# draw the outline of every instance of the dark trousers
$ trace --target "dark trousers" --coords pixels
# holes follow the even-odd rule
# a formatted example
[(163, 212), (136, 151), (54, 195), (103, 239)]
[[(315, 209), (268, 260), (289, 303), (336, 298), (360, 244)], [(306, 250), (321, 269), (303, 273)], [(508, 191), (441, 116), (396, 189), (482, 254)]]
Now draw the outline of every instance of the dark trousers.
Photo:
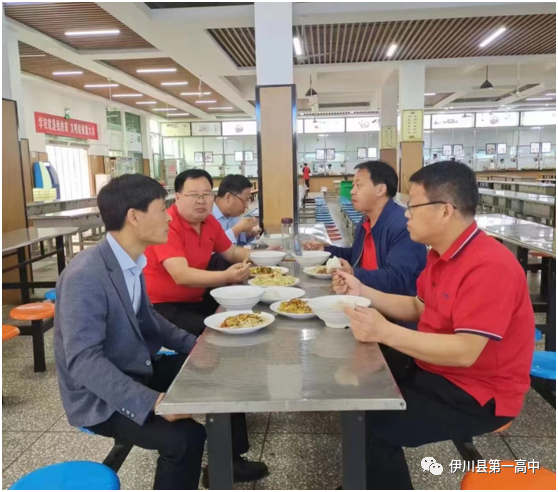
[[(196, 490), (198, 487), (206, 435), (204, 426), (192, 419), (186, 419), (170, 422), (152, 413), (142, 426), (116, 411), (108, 420), (89, 428), (92, 432), (146, 449), (157, 450), (159, 454), (154, 483), (154, 490)], [(159, 356), (153, 363), (153, 376), (147, 386), (159, 392), (166, 392), (185, 361), (187, 355), (174, 355), (172, 356)], [(246, 424), (244, 414), (234, 414), (231, 418), (234, 456), (245, 453), (249, 449)]]
[[(382, 350), (408, 407), (403, 411), (378, 411), (366, 413), (367, 435), (367, 490), (404, 490), (413, 489), (404, 453), (402, 447), (417, 447), (425, 444), (454, 439), (461, 439), (491, 432), (511, 421), (512, 417), (495, 417), (495, 401), (491, 400), (482, 406), (470, 395), (443, 377), (420, 369), (410, 358), (392, 349)], [(449, 463), (442, 463), (445, 472), (449, 472)]]
[(305, 185), (308, 189), (310, 186), (310, 180), (308, 179), (304, 179)]

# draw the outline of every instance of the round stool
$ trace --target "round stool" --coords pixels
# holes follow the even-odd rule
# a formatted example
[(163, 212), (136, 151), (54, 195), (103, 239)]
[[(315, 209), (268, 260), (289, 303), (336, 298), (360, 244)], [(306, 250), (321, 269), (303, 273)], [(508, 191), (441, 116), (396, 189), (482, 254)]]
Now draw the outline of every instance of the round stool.
[(20, 334), (20, 330), (16, 327), (11, 325), (2, 325), (2, 341), (5, 341), (16, 337)]
[(47, 291), (44, 296), (45, 300), (48, 300), (54, 302), (56, 301), (56, 289), (51, 289)]
[(542, 333), (538, 328), (535, 328), (535, 342), (541, 341), (542, 339), (543, 338)]
[(464, 477), (461, 483), (461, 490), (556, 490), (556, 474), (542, 466), (539, 470), (528, 470), (527, 473), (516, 473), (515, 468), (516, 462), (512, 461), (502, 461), (500, 465), (513, 465), (513, 467), (501, 467), (500, 473), (487, 473), (467, 472)]
[(544, 351), (534, 351), (533, 358), (530, 374), (535, 377), (551, 380), (556, 380), (556, 352)]
[(33, 339), (34, 372), (42, 372), (46, 371), (46, 364), (44, 342), (44, 333), (47, 329), (43, 321), (53, 318), (55, 313), (55, 304), (47, 302), (40, 302), (38, 303), (31, 303), (22, 305), (15, 308), (10, 311), (10, 317), (17, 320), (24, 321), (31, 321), (31, 326), (23, 326), (19, 328), (22, 335), (31, 335)]
[(510, 428), (513, 422), (514, 421), (510, 421), (510, 422), (492, 432), (495, 434), (497, 434), (505, 431)]
[(120, 482), (116, 473), (112, 470), (103, 464), (85, 461), (73, 461), (60, 463), (47, 466), (34, 471), (24, 476), (10, 487), (11, 490), (120, 490)]

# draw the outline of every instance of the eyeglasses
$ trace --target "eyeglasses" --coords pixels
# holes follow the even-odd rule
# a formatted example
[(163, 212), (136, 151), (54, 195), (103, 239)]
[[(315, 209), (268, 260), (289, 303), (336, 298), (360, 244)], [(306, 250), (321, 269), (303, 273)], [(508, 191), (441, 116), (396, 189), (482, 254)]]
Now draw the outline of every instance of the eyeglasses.
[(442, 204), (446, 205), (450, 205), (452, 207), (457, 211), (457, 207), (450, 203), (442, 201), (431, 201), (433, 202), (429, 202), (421, 204), (414, 205), (410, 205), (410, 202), (407, 202), (407, 210), (410, 210), (414, 208), (425, 207), (423, 206)]
[(185, 197), (195, 202), (200, 201), (209, 201), (213, 199), (213, 193), (206, 193), (202, 194), (181, 194)]
[(230, 194), (238, 199), (242, 202), (245, 207), (248, 207), (249, 202), (248, 201), (233, 193), (230, 193)]

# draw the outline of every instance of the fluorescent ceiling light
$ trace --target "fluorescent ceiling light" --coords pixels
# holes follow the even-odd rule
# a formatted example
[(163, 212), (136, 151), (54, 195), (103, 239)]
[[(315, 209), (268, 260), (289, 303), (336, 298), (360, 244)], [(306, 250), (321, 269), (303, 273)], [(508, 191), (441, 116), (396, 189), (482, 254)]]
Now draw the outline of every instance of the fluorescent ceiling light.
[(396, 44), (392, 44), (388, 49), (386, 56), (389, 57), (393, 56), (393, 55), (397, 49), (397, 45)]
[(186, 81), (182, 81), (178, 82), (163, 82), (162, 81), (161, 86), (179, 86), (188, 85), (188, 82)]
[(207, 109), (210, 110), (231, 110), (234, 108), (232, 107), (211, 107)]
[(437, 94), (435, 93), (425, 93), (424, 96), (434, 96)]
[(179, 94), (182, 96), (198, 96), (209, 95), (212, 93), (210, 92), (184, 92)]
[(20, 58), (29, 58), (42, 57), (46, 57), (46, 54), (23, 54), (25, 55), (20, 55)]
[(55, 76), (74, 75), (82, 75), (83, 73), (83, 71), (56, 71), (51, 74)]
[(132, 98), (143, 97), (143, 94), (139, 93), (124, 93), (120, 94), (113, 94), (112, 97), (115, 98)]
[(152, 105), (157, 104), (157, 101), (138, 101), (140, 102), (136, 102), (136, 104), (141, 105)]
[(479, 47), (483, 48), (490, 44), (493, 41), (500, 36), (506, 31), (506, 27), (502, 27), (493, 33), (480, 43)]
[(215, 103), (218, 101), (214, 100), (199, 100), (194, 102), (197, 104), (210, 104)]
[(164, 112), (177, 111), (177, 109), (175, 108), (154, 108), (153, 111), (160, 111)]
[(167, 115), (173, 117), (184, 116), (188, 116), (191, 114), (189, 113), (175, 113)]
[(116, 29), (111, 29), (109, 30), (103, 30), (81, 31), (71, 31), (65, 32), (66, 37), (67, 36), (95, 36), (100, 35), (98, 36), (109, 35), (116, 35), (120, 34), (120, 30)]
[(556, 96), (556, 93), (547, 93), (546, 96)]
[(87, 88), (106, 88), (117, 87), (120, 85), (118, 84), (109, 83), (105, 84), (88, 84), (83, 87)]
[(295, 53), (296, 56), (300, 56), (303, 54), (301, 45), (300, 40), (298, 37), (294, 37), (293, 40), (294, 49)]
[(137, 68), (136, 73), (161, 73), (176, 72), (178, 68), (150, 68), (148, 69), (138, 69)]
[(552, 98), (550, 97), (535, 97), (531, 98), (528, 98), (525, 100), (530, 101), (537, 101), (552, 100)]

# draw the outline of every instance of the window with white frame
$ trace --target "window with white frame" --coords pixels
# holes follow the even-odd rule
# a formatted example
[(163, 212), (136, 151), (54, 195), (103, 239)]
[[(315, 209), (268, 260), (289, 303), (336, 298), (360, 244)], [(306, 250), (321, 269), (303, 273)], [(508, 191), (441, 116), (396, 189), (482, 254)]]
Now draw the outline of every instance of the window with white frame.
[(88, 158), (87, 149), (76, 147), (47, 145), (46, 150), (51, 164), (57, 172), (60, 183), (60, 196), (61, 200), (86, 198), (91, 196)]

